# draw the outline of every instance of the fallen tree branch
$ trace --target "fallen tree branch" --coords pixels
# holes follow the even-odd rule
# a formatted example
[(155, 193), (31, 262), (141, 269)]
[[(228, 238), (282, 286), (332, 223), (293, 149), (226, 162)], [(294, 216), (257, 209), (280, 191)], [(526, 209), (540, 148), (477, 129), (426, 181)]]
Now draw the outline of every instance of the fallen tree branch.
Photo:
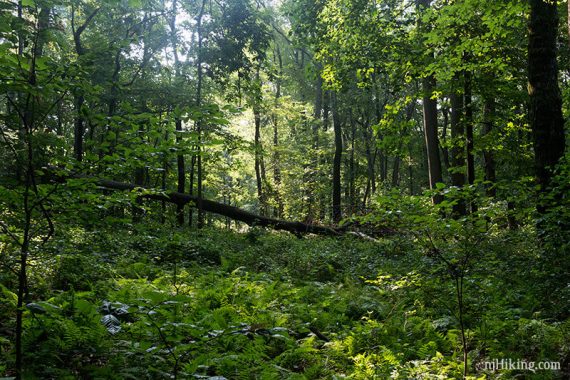
[[(251, 226), (267, 227), (276, 230), (281, 230), (293, 233), (298, 236), (309, 233), (314, 234), (332, 236), (336, 236), (346, 232), (341, 228), (334, 228), (298, 222), (287, 221), (259, 215), (253, 213), (233, 206), (206, 199), (202, 199), (202, 206), (204, 211), (227, 217), (231, 219), (243, 222)], [(92, 179), (94, 182), (97, 186), (107, 189), (127, 191), (141, 190), (140, 197), (149, 199), (165, 201), (176, 204), (183, 205), (189, 205), (194, 208), (200, 199), (196, 196), (177, 192), (162, 192), (140, 187), (133, 184), (103, 179)], [(76, 178), (80, 178), (91, 179), (90, 177), (74, 176)]]

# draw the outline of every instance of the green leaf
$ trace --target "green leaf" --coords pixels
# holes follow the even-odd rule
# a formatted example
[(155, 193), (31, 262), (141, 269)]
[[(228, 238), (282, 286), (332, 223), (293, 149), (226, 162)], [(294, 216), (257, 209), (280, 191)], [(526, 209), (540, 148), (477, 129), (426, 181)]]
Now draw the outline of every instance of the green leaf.
[(35, 6), (35, 0), (22, 0), (22, 6), (28, 6), (32, 7)]

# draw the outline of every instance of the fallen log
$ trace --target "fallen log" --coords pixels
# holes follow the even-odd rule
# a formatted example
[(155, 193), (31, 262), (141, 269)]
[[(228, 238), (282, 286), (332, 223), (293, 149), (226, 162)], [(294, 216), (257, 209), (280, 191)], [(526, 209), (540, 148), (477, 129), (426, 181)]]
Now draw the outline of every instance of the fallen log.
[[(297, 235), (304, 234), (314, 234), (332, 236), (340, 235), (345, 231), (341, 228), (334, 228), (298, 222), (287, 221), (259, 215), (253, 213), (233, 206), (206, 199), (202, 199), (201, 204), (204, 211), (227, 217), (231, 219), (243, 222), (251, 226), (267, 227), (276, 230), (288, 231)], [(165, 201), (180, 205), (189, 205), (195, 208), (200, 199), (196, 196), (184, 193), (156, 191), (138, 186), (132, 184), (103, 179), (97, 179), (93, 181), (100, 187), (107, 189), (129, 191), (140, 189), (141, 191), (140, 197), (149, 199)]]

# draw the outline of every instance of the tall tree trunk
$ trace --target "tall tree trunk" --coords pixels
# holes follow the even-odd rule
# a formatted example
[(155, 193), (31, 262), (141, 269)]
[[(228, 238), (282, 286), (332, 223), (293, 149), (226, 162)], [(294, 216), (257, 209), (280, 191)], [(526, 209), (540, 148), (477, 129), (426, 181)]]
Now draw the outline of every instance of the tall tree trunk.
[[(323, 93), (323, 109), (322, 113), (323, 119), (323, 131), (327, 132), (330, 124), (331, 102), (331, 91), (326, 89)], [(325, 220), (329, 203), (328, 202), (328, 198), (326, 192), (322, 191), (322, 186), (319, 190), (319, 201), (320, 205), (319, 210), (319, 217), (320, 221)], [(323, 155), (319, 155), (319, 163), (325, 168), (327, 161), (327, 157)]]
[[(473, 131), (474, 125), (472, 99), (472, 76), (470, 71), (466, 70), (464, 72), (464, 94), (465, 116), (466, 152), (467, 176), (467, 182), (469, 185), (473, 185), (475, 181), (475, 166), (473, 150), (474, 150)], [(477, 204), (472, 200), (469, 204), (471, 212), (477, 212)]]
[[(197, 192), (198, 202), (197, 206), (198, 212), (197, 228), (202, 228), (204, 224), (204, 215), (202, 202), (203, 196), (203, 177), (202, 154), (203, 147), (202, 146), (202, 126), (203, 121), (200, 118), (197, 122), (197, 157), (196, 161), (197, 165)], [(200, 108), (202, 101), (203, 71), (202, 69), (203, 47), (203, 37), (202, 22), (206, 4), (206, 0), (202, 0), (201, 7), (197, 19), (197, 23), (196, 27), (198, 39), (197, 70), (197, 81), (196, 106)]]
[(443, 163), (447, 171), (451, 167), (449, 155), (449, 151), (447, 143), (447, 132), (449, 124), (449, 111), (448, 107), (442, 107), (443, 121), (443, 125), (440, 142), (440, 147), (442, 154), (443, 159)]
[[(426, 154), (428, 166), (429, 183), (431, 191), (436, 189), (436, 184), (443, 181), (442, 177), (441, 162), (439, 151), (437, 111), (437, 101), (432, 98), (435, 87), (435, 77), (431, 75), (422, 79), (423, 101), (423, 113), (424, 135), (426, 150)], [(420, 14), (430, 7), (431, 0), (417, 0), (418, 14)], [(418, 17), (418, 29), (426, 31), (430, 28), (421, 21), (421, 17)], [(437, 195), (432, 198), (432, 203), (437, 204), (442, 201), (442, 197)]]
[[(495, 197), (496, 193), (495, 183), (496, 181), (496, 167), (493, 150), (487, 147), (483, 152), (484, 180), (489, 183), (485, 184), (487, 196), (491, 197)], [(483, 136), (489, 135), (493, 130), (495, 107), (495, 102), (493, 98), (489, 98), (484, 100), (483, 119), (483, 127), (482, 132)]]
[(254, 106), (254, 122), (255, 126), (254, 141), (254, 163), (256, 180), (257, 195), (261, 210), (264, 206), (264, 199), (262, 178), (261, 171), (261, 152), (262, 148), (261, 145), (261, 135), (260, 131), (261, 125), (261, 117), (259, 108), (256, 106)]
[(322, 124), (323, 98), (323, 80), (321, 75), (322, 65), (318, 63), (315, 68), (317, 72), (317, 76), (315, 82), (315, 96), (313, 113), (312, 132), (312, 147), (314, 153), (311, 160), (311, 168), (309, 176), (308, 197), (308, 211), (307, 220), (312, 221), (315, 219), (315, 214), (317, 207), (317, 199), (315, 195), (318, 189), (319, 177), (320, 174), (318, 170), (319, 162), (319, 158), (318, 149), (320, 144), (319, 137), (319, 131)]
[(260, 206), (260, 213), (262, 214), (265, 207), (265, 200), (263, 188), (263, 181), (261, 167), (262, 154), (261, 131), (261, 89), (260, 68), (258, 67), (255, 75), (253, 99), (253, 109), (255, 130), (254, 135), (254, 166), (256, 178), (256, 184), (258, 201)]
[(74, 95), (74, 106), (76, 115), (74, 121), (74, 156), (77, 161), (82, 161), (84, 153), (83, 148), (83, 142), (85, 131), (84, 119), (81, 110), (84, 103), (84, 97), (81, 95)]
[(363, 127), (363, 131), (365, 146), (365, 150), (367, 162), (367, 182), (362, 204), (362, 208), (365, 209), (367, 205), (370, 195), (375, 193), (375, 174), (375, 162), (378, 150), (376, 147), (374, 154), (372, 153), (371, 144), (371, 137), (374, 133), (369, 129), (368, 120)]
[(392, 170), (392, 178), (391, 182), (393, 187), (398, 187), (400, 182), (400, 174), (399, 170), (400, 170), (401, 157), (399, 155), (395, 157), (394, 158), (394, 162)]
[[(82, 161), (84, 150), (83, 144), (85, 131), (85, 122), (81, 110), (84, 103), (84, 96), (79, 92), (74, 93), (74, 106), (75, 110), (74, 129), (74, 156), (77, 161)], [(71, 19), (75, 51), (80, 60), (86, 51), (82, 44), (81, 35), (99, 11), (100, 8), (97, 8), (88, 16), (83, 24), (76, 28), (75, 21), (75, 8), (72, 4), (72, 10)]]
[(276, 46), (274, 50), (274, 56), (278, 64), (278, 72), (276, 80), (276, 88), (274, 104), (273, 125), (273, 177), (275, 185), (275, 189), (274, 190), (277, 207), (274, 213), (276, 217), (280, 218), (283, 215), (284, 209), (283, 201), (281, 195), (281, 173), (280, 164), (279, 141), (278, 118), (277, 111), (279, 107), (279, 102), (281, 95), (281, 78), (283, 74), (283, 66), (281, 52), (279, 46)]
[(351, 216), (354, 214), (356, 206), (356, 187), (355, 183), (356, 179), (355, 166), (355, 152), (356, 130), (356, 123), (351, 112), (350, 116), (351, 130), (350, 140), (351, 146), (349, 161), (349, 184), (348, 188), (349, 192), (349, 212)]
[[(177, 0), (173, 0), (170, 22), (171, 42), (174, 56), (175, 78), (176, 86), (181, 79), (180, 64), (178, 53), (178, 40), (176, 24), (177, 6)], [(181, 193), (185, 193), (185, 161), (183, 153), (177, 153), (177, 191)], [(182, 121), (178, 115), (175, 118), (176, 144), (180, 152), (182, 142)], [(184, 224), (184, 204), (177, 204), (176, 217), (178, 225), (181, 226)]]
[[(428, 169), (430, 189), (435, 190), (437, 182), (443, 182), (442, 175), (441, 162), (439, 152), (437, 113), (437, 103), (435, 99), (432, 99), (435, 81), (434, 77), (430, 76), (422, 80), (423, 94), (423, 116), (424, 134), (428, 165)], [(440, 203), (442, 200), (441, 196), (434, 196), (432, 200), (434, 204)]]
[(473, 117), (472, 94), (472, 74), (468, 71), (464, 71), (464, 92), (465, 114), (466, 151), (467, 157), (467, 181), (469, 184), (473, 184), (475, 180), (475, 170), (473, 150), (474, 149), (473, 132)]
[[(177, 154), (177, 191), (183, 193), (185, 188), (185, 162), (183, 154)], [(182, 131), (182, 121), (178, 117), (175, 121), (176, 139), (176, 145), (180, 148), (182, 141), (181, 133)], [(177, 222), (180, 226), (184, 224), (184, 205), (180, 204), (177, 206), (177, 210), (176, 214)]]
[[(194, 194), (195, 185), (196, 171), (196, 166), (197, 156), (198, 155), (194, 154), (191, 157), (190, 167), (189, 174), (189, 194), (193, 196)], [(191, 207), (189, 208), (188, 217), (189, 217), (188, 224), (191, 227), (193, 224), (193, 208)]]
[[(463, 120), (462, 116), (464, 109), (463, 98), (457, 90), (453, 90), (450, 97), (452, 110), (451, 111), (451, 137), (452, 141), (450, 166), (450, 172), (452, 185), (460, 188), (464, 186), (465, 182), (465, 155), (464, 151), (465, 135)], [(459, 215), (466, 215), (466, 207), (464, 199), (459, 199), (453, 208), (454, 214)]]
[(414, 187), (413, 164), (412, 166), (413, 159), (412, 161), (413, 154), (412, 149), (412, 145), (410, 142), (408, 145), (408, 158), (409, 156), (408, 165), (409, 185), (410, 196), (415, 194)]
[(337, 93), (333, 91), (332, 96), (333, 128), (334, 128), (334, 139), (335, 149), (333, 161), (332, 186), (332, 218), (335, 223), (339, 223), (342, 218), (341, 203), (341, 174), (342, 152), (343, 148), (342, 143), (342, 135), (341, 124), (338, 107)]
[[(562, 113), (562, 103), (558, 80), (557, 51), (557, 32), (558, 26), (557, 1), (547, 2), (543, 0), (530, 0), (531, 8), (529, 30), (528, 63), (528, 86), (530, 98), (530, 122), (533, 133), (536, 171), (537, 180), (542, 190), (546, 191), (551, 181), (553, 168), (564, 154), (565, 148), (564, 121)], [(541, 206), (538, 211), (545, 211), (545, 207)]]

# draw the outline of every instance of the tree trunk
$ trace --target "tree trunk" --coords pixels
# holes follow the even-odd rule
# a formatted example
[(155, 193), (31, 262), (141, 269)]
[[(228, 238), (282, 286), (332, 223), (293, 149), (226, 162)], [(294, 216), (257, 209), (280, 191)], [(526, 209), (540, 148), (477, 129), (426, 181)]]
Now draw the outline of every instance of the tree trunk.
[[(85, 121), (81, 113), (81, 109), (84, 103), (84, 96), (78, 93), (74, 95), (74, 107), (76, 113), (74, 123), (74, 156), (77, 161), (82, 161), (84, 150), (83, 144), (85, 131)], [(99, 11), (100, 8), (95, 9), (86, 19), (84, 23), (76, 29), (75, 24), (75, 8), (72, 8), (71, 22), (72, 26), (75, 51), (80, 59), (86, 52), (81, 41), (81, 35)]]
[[(176, 26), (177, 4), (177, 0), (172, 1), (172, 11), (170, 20), (171, 42), (174, 56), (175, 78), (175, 85), (181, 79), (180, 64), (178, 53), (178, 42)], [(177, 191), (181, 193), (185, 193), (185, 162), (184, 155), (178, 152), (177, 157)], [(176, 130), (175, 138), (177, 147), (180, 151), (182, 143), (182, 121), (179, 116), (175, 116), (175, 132)], [(184, 224), (184, 204), (177, 204), (176, 217), (178, 225), (181, 226)]]
[(84, 101), (84, 97), (81, 95), (74, 95), (74, 106), (76, 114), (74, 122), (74, 156), (77, 161), (82, 161), (83, 155), (84, 154), (83, 147), (83, 142), (85, 131), (84, 119), (81, 113), (81, 109), (83, 105)]
[(283, 68), (281, 52), (278, 45), (274, 51), (274, 55), (278, 63), (278, 72), (276, 82), (276, 88), (274, 104), (273, 127), (273, 172), (275, 198), (277, 204), (277, 208), (274, 213), (276, 217), (280, 218), (283, 215), (284, 209), (283, 201), (281, 197), (281, 171), (280, 164), (279, 141), (278, 119), (277, 110), (279, 107), (279, 102), (281, 95), (281, 78), (283, 74)]
[(394, 162), (392, 170), (392, 178), (391, 182), (393, 187), (398, 187), (400, 182), (400, 174), (399, 172), (400, 168), (401, 158), (398, 154), (398, 156), (394, 157)]
[[(452, 110), (451, 111), (451, 137), (452, 141), (450, 167), (452, 185), (460, 188), (464, 186), (465, 182), (465, 156), (464, 149), (465, 137), (464, 126), (462, 118), (464, 107), (462, 96), (455, 89), (450, 96)], [(453, 207), (454, 214), (459, 215), (466, 215), (466, 207), (464, 199), (459, 199), (457, 203)]]
[(260, 212), (262, 215), (265, 208), (265, 198), (263, 188), (263, 184), (261, 168), (262, 153), (261, 134), (261, 96), (260, 69), (258, 66), (255, 78), (253, 93), (253, 109), (255, 130), (254, 133), (254, 166), (256, 178), (256, 184), (258, 200), (260, 207)]
[[(530, 122), (533, 133), (536, 173), (538, 183), (542, 191), (546, 191), (551, 181), (553, 168), (564, 154), (565, 148), (564, 121), (562, 113), (562, 103), (558, 80), (557, 51), (557, 39), (558, 19), (556, 2), (546, 2), (542, 0), (530, 0), (531, 8), (529, 30), (528, 63), (528, 86), (530, 98)], [(538, 211), (547, 210), (541, 206)]]
[[(202, 154), (203, 147), (202, 146), (202, 121), (200, 118), (197, 122), (197, 157), (196, 161), (197, 167), (197, 202), (198, 216), (197, 227), (202, 228), (204, 224), (204, 218), (202, 202), (203, 188), (203, 177)], [(200, 108), (202, 101), (202, 95), (203, 77), (202, 62), (203, 54), (202, 50), (203, 44), (202, 21), (205, 10), (206, 0), (202, 0), (200, 11), (197, 18), (197, 23), (196, 27), (198, 39), (197, 70), (197, 81), (196, 106)]]
[[(424, 134), (428, 165), (428, 169), (430, 189), (435, 190), (437, 182), (443, 182), (442, 175), (441, 162), (439, 152), (437, 113), (437, 104), (436, 100), (432, 98), (435, 80), (432, 76), (423, 79), (422, 83), (423, 91), (423, 116)], [(441, 196), (434, 196), (432, 200), (434, 204), (439, 204), (442, 200)]]
[[(496, 197), (496, 190), (495, 186), (496, 176), (496, 166), (494, 156), (492, 149), (486, 148), (483, 152), (484, 180), (489, 183), (485, 184), (487, 196), (492, 197)], [(495, 107), (495, 102), (493, 98), (485, 99), (483, 113), (483, 128), (482, 132), (483, 136), (489, 135), (493, 130)]]
[(467, 181), (471, 186), (475, 181), (475, 171), (473, 149), (474, 149), (473, 132), (473, 118), (472, 95), (472, 74), (468, 71), (464, 71), (464, 93), (465, 115), (466, 150), (467, 158)]
[[(259, 215), (250, 212), (230, 205), (205, 199), (200, 202), (197, 197), (187, 194), (175, 192), (165, 193), (161, 191), (154, 192), (148, 191), (141, 195), (143, 198), (169, 202), (177, 204), (189, 204), (193, 207), (199, 203), (203, 204), (203, 210), (209, 212), (230, 218), (237, 221), (240, 221), (252, 226), (267, 227), (277, 230), (282, 230), (291, 232), (298, 235), (309, 233), (323, 235), (329, 235), (336, 236), (346, 231), (344, 230), (298, 222), (294, 222), (277, 219)], [(97, 180), (93, 179), (98, 187), (115, 190), (127, 191), (131, 191), (139, 186), (132, 184), (103, 179)], [(52, 179), (61, 182), (66, 178), (50, 178)], [(87, 178), (79, 176), (74, 177), (75, 178)]]
[[(323, 119), (323, 131), (327, 132), (330, 124), (331, 104), (332, 101), (331, 96), (331, 91), (326, 89), (323, 93), (323, 109), (322, 113)], [(319, 189), (319, 201), (320, 205), (319, 210), (319, 218), (321, 221), (326, 219), (327, 211), (329, 205), (328, 198), (325, 191), (323, 191), (321, 186)], [(319, 155), (319, 162), (324, 168), (328, 161), (328, 157), (324, 155)]]
[(452, 165), (450, 165), (449, 151), (447, 144), (447, 133), (449, 122), (449, 109), (446, 107), (442, 107), (443, 121), (443, 125), (440, 142), (440, 147), (442, 154), (443, 159), (443, 163), (447, 171)]
[(376, 149), (374, 153), (372, 153), (371, 144), (371, 136), (374, 134), (369, 129), (368, 121), (363, 127), (363, 131), (365, 146), (365, 150), (367, 161), (367, 182), (362, 204), (363, 209), (367, 209), (366, 208), (370, 195), (375, 193), (375, 162), (378, 150)]
[[(261, 134), (260, 130), (261, 126), (261, 117), (259, 109), (256, 107), (254, 107), (255, 134), (254, 135), (254, 164), (256, 179), (256, 184), (258, 200), (260, 206), (260, 210), (263, 210), (265, 207), (265, 197), (263, 185), (262, 160), (262, 153)], [(264, 211), (259, 211), (262, 213)]]
[[(177, 154), (177, 191), (183, 193), (185, 190), (185, 169), (184, 154)], [(182, 143), (181, 131), (182, 133), (182, 122), (178, 117), (175, 121), (176, 139), (176, 143), (179, 148), (179, 150)], [(176, 216), (178, 225), (182, 226), (184, 223), (184, 205), (177, 205), (177, 209)]]
[[(465, 115), (466, 153), (467, 175), (467, 182), (469, 185), (473, 185), (475, 181), (475, 165), (473, 151), (474, 147), (473, 134), (473, 117), (472, 94), (472, 75), (468, 70), (464, 70), (464, 95)], [(475, 212), (478, 210), (475, 201), (469, 202), (470, 212)]]
[(343, 147), (342, 144), (342, 137), (341, 122), (339, 116), (337, 94), (335, 91), (332, 95), (333, 124), (334, 132), (334, 139), (335, 149), (333, 161), (332, 186), (332, 218), (335, 223), (339, 223), (342, 218), (341, 205), (341, 174), (342, 152)]

